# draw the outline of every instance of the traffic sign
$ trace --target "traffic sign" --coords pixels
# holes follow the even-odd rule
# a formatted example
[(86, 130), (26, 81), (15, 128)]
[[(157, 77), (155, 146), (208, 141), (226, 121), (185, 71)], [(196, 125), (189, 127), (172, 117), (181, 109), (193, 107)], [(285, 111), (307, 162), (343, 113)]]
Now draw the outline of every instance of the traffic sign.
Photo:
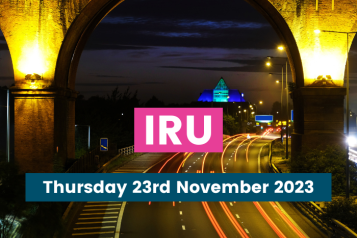
[(295, 111), (291, 110), (291, 120), (293, 123), (294, 119), (294, 112)]
[(108, 138), (100, 138), (100, 151), (108, 151)]
[(256, 114), (255, 119), (256, 122), (265, 123), (273, 122), (273, 116), (271, 115), (257, 115)]

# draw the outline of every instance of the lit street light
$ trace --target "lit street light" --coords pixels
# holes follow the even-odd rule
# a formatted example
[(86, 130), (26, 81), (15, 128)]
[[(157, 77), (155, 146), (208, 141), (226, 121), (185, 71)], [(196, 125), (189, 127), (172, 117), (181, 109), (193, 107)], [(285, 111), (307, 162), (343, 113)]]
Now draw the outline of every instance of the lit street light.
[(88, 128), (88, 149), (90, 149), (90, 125), (75, 125), (75, 127), (80, 126), (87, 126)]
[[(347, 39), (346, 56), (347, 56), (346, 61), (346, 110), (346, 137), (349, 138), (349, 115), (348, 117), (349, 109), (349, 34), (356, 34), (357, 32), (345, 32), (333, 31), (321, 30), (317, 29), (313, 31), (316, 33), (314, 34), (319, 34), (322, 32), (329, 33), (346, 34)], [(349, 198), (350, 182), (349, 158), (349, 146), (347, 142), (347, 146), (346, 171), (346, 178), (347, 182), (346, 191), (346, 198)]]
[[(267, 58), (270, 60), (273, 58), (283, 59), (287, 62), (285, 63), (286, 69), (286, 90), (286, 108), (287, 106), (286, 115), (286, 119), (287, 123), (289, 119), (289, 115), (288, 100), (289, 100), (288, 95), (288, 58), (286, 57), (272, 57), (268, 56)], [(287, 124), (286, 129), (286, 156), (287, 160), (289, 156), (288, 149), (288, 144), (289, 132), (289, 128)], [(282, 83), (283, 81), (283, 74), (284, 76), (283, 70), (284, 68), (284, 64), (276, 64), (282, 66)], [(281, 46), (277, 48), (281, 51), (285, 49), (283, 48), (285, 47)], [(283, 142), (283, 133), (281, 130), (281, 139)], [(283, 101), (282, 96), (281, 94), (281, 101)], [(282, 92), (283, 90), (283, 82), (282, 84)], [(282, 108), (282, 102), (281, 104), (281, 110)]]

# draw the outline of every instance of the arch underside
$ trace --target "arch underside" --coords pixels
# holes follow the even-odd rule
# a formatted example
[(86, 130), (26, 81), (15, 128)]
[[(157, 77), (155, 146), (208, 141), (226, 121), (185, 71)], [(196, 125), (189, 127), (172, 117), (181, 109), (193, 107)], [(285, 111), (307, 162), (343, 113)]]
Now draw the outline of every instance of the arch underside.
[[(75, 82), (76, 74), (80, 58), (86, 43), (92, 33), (96, 27), (106, 15), (122, 2), (124, 0), (91, 0), (74, 21), (68, 31), (65, 37), (59, 53), (55, 75), (55, 84), (57, 87), (64, 88), (75, 89)], [(297, 88), (304, 86), (303, 67), (299, 51), (294, 37), (289, 27), (284, 19), (269, 1), (265, 0), (244, 0), (255, 8), (268, 20), (275, 30), (283, 43), (286, 47), (286, 51), (289, 61), (293, 78)]]

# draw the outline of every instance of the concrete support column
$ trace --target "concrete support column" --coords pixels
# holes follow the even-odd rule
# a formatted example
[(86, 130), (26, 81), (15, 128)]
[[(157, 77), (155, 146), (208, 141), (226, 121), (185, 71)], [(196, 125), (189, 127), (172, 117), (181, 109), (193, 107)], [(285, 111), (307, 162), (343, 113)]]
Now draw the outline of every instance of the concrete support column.
[(340, 87), (303, 87), (293, 91), (292, 95), (294, 102), (294, 107), (296, 118), (294, 118), (295, 128), (292, 137), (292, 154), (297, 153), (300, 149), (304, 150), (304, 148), (314, 148), (321, 145), (337, 145), (345, 148), (344, 121), (344, 98), (346, 94), (346, 88)]
[[(14, 147), (15, 153), (14, 155), (15, 161), (19, 166), (21, 172), (63, 172), (66, 159), (70, 155), (74, 154), (74, 113), (70, 113), (74, 108), (74, 100), (76, 93), (68, 90), (58, 89), (25, 90), (23, 89), (12, 88), (12, 94), (14, 94), (14, 129)], [(68, 117), (69, 113), (72, 116)]]

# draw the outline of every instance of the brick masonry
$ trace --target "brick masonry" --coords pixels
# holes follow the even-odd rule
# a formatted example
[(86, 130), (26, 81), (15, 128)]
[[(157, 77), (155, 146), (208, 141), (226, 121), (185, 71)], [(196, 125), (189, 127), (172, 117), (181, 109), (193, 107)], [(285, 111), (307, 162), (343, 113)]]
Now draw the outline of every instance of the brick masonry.
[[(309, 85), (314, 82), (318, 75), (327, 75), (331, 74), (332, 78), (337, 86), (343, 86), (343, 80), (346, 60), (347, 40), (346, 34), (328, 33), (322, 32), (318, 35), (313, 31), (317, 29), (321, 30), (347, 32), (353, 32), (357, 31), (357, 2), (350, 0), (318, 0), (318, 9), (316, 9), (316, 0), (269, 0), (284, 18), (291, 30), (295, 38), (301, 55), (304, 71), (304, 76), (305, 86)], [(350, 34), (348, 48), (350, 47), (355, 34)]]
[[(41, 75), (41, 82), (46, 90), (65, 91), (72, 87), (55, 81), (55, 71), (58, 57), (62, 44), (71, 25), (89, 3), (93, 4), (90, 11), (95, 12), (101, 0), (1, 0), (0, 5), (0, 27), (8, 44), (13, 63), (15, 82), (14, 90), (24, 90), (22, 95), (18, 95), (15, 99), (15, 159), (19, 164), (22, 171), (43, 172), (53, 171), (53, 164), (54, 156), (62, 161), (74, 157), (74, 96), (68, 96), (66, 91), (63, 95), (54, 92), (52, 96), (40, 97), (33, 91), (29, 90), (31, 85), (24, 77), (29, 73), (37, 73)], [(336, 0), (332, 11), (332, 0), (319, 0), (316, 11), (316, 0), (269, 0), (287, 22), (296, 40), (302, 59), (304, 71), (304, 81), (305, 87), (311, 85), (319, 75), (331, 75), (336, 85), (343, 87), (344, 66), (346, 58), (347, 40), (346, 36), (342, 34), (321, 33), (317, 36), (314, 32), (315, 29), (335, 31), (356, 31), (356, 8), (357, 2), (350, 0)], [(299, 97), (301, 102), (301, 118), (296, 120), (299, 125), (299, 132), (301, 136), (305, 133), (317, 135), (325, 130), (333, 132), (326, 127), (333, 125), (337, 128), (334, 133), (330, 133), (332, 141), (337, 140), (342, 127), (341, 116), (343, 112), (343, 96), (339, 95), (332, 109), (336, 114), (322, 114), (337, 119), (335, 124), (324, 123), (325, 117), (313, 111), (322, 107), (331, 107), (325, 95), (318, 98), (306, 96)], [(44, 72), (25, 72), (26, 60), (31, 63), (35, 62), (34, 68), (42, 67)], [(318, 132), (312, 133), (314, 128), (320, 128)], [(353, 33), (349, 39), (351, 43), (354, 36)], [(107, 1), (119, 3), (119, 0)]]

